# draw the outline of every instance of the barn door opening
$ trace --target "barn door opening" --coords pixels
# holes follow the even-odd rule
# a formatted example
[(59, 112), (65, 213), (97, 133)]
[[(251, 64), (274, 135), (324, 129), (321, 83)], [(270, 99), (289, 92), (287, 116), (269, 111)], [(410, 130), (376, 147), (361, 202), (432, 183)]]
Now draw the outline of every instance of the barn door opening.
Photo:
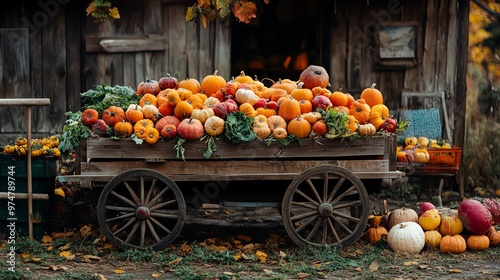
[(294, 80), (298, 79), (301, 71), (311, 64), (320, 65), (328, 69), (329, 65), (328, 60), (329, 43), (327, 13), (331, 8), (331, 1), (315, 0), (308, 1), (296, 0), (273, 0), (266, 4), (262, 1), (257, 1), (258, 15), (248, 24), (240, 23), (233, 19), (231, 26), (231, 75), (236, 76), (243, 70), (248, 75), (252, 76), (256, 75), (260, 79), (267, 77), (275, 81), (287, 78)]

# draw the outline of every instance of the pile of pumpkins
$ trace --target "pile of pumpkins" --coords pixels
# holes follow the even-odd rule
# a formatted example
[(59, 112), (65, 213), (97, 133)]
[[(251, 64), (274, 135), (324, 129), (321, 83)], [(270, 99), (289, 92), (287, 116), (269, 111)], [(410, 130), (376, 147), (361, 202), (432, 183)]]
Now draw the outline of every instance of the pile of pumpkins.
[(60, 140), (58, 135), (49, 135), (51, 136), (35, 139), (31, 139), (31, 141), (28, 145), (28, 140), (25, 136), (19, 136), (14, 140), (3, 146), (0, 150), (2, 153), (22, 157), (26, 157), (28, 154), (28, 146), (30, 146), (31, 150), (31, 157), (40, 157), (47, 156), (60, 157), (61, 153), (58, 148)]
[(112, 105), (100, 114), (95, 109), (85, 109), (82, 116), (82, 122), (89, 126), (96, 127), (101, 131), (106, 131), (106, 127), (113, 128), (116, 136), (127, 137), (134, 135), (152, 145), (160, 139), (172, 139), (178, 136), (187, 140), (200, 139), (205, 133), (211, 136), (218, 136), (223, 133), (226, 116), (234, 112), (243, 112), (246, 116), (254, 119), (252, 129), (258, 138), (273, 137), (280, 140), (294, 134), (298, 139), (309, 137), (313, 132), (317, 135), (325, 135), (328, 130), (327, 124), (323, 121), (318, 109), (328, 110), (333, 108), (348, 115), (345, 125), (351, 133), (357, 133), (366, 137), (374, 135), (377, 131), (383, 129), (389, 132), (395, 132), (397, 122), (389, 116), (389, 110), (383, 103), (383, 96), (374, 84), (362, 92), (360, 98), (356, 100), (350, 93), (344, 93), (340, 90), (332, 92), (326, 88), (329, 84), (329, 75), (322, 66), (310, 65), (301, 73), (298, 82), (287, 79), (280, 80), (267, 87), (262, 82), (247, 75), (242, 71), (240, 75), (228, 81), (216, 73), (204, 77), (201, 82), (193, 78), (180, 81), (168, 74), (158, 80), (147, 80), (138, 84), (136, 93), (140, 99), (137, 104), (130, 104), (127, 109)]
[[(457, 210), (441, 207), (436, 207), (430, 202), (420, 202), (419, 213), (411, 208), (401, 208), (389, 211), (387, 207), (388, 202), (384, 201), (385, 213), (374, 212), (369, 219), (369, 226), (365, 233), (365, 240), (374, 245), (380, 242), (386, 242), (394, 252), (416, 254), (425, 248), (434, 249), (444, 253), (452, 253), (456, 254), (464, 252), (468, 249), (475, 251), (481, 251), (494, 246), (500, 246), (500, 232), (496, 228), (489, 211), (479, 201), (467, 198)], [(478, 214), (483, 216), (473, 216)]]
[(431, 139), (424, 136), (409, 136), (404, 139), (404, 145), (398, 145), (396, 152), (397, 162), (406, 162), (427, 163), (430, 159), (430, 155), (427, 149), (446, 149), (452, 148), (451, 144), (443, 140)]

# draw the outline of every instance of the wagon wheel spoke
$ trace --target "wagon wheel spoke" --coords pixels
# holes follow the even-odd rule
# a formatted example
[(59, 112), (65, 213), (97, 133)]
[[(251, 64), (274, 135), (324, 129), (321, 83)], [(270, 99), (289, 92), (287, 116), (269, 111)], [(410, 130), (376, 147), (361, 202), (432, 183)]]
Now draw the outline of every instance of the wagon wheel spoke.
[(170, 234), (171, 232), (170, 230), (163, 225), (157, 220), (153, 217), (150, 217), (149, 220), (151, 221), (155, 224), (160, 228), (164, 230), (166, 233)]
[(144, 178), (142, 175), (140, 178), (140, 191), (139, 189), (140, 195), (140, 202), (137, 204), (141, 205), (144, 205)]
[(124, 241), (126, 242), (130, 242), (130, 241), (133, 237), (137, 231), (140, 225), (140, 222), (138, 221), (133, 225), (132, 229), (128, 235), (126, 240)]
[(315, 224), (313, 228), (308, 235), (307, 234), (306, 240), (310, 241), (312, 237), (316, 234), (316, 232), (318, 229), (321, 222), (321, 219), (317, 219)]
[(304, 198), (310, 202), (317, 206), (319, 206), (319, 202), (315, 201), (307, 195), (301, 191), (299, 190), (297, 190), (296, 193), (301, 195)]
[(298, 232), (299, 232), (303, 231), (306, 228), (312, 223), (316, 220), (320, 221), (319, 220), (317, 216), (316, 216), (314, 217), (313, 217), (307, 220), (295, 230)]
[(328, 234), (327, 219), (323, 219), (323, 225), (322, 225), (323, 227), (322, 238), (321, 240), (322, 244), (326, 244), (327, 240)]
[(174, 204), (175, 202), (176, 204), (176, 200), (171, 200), (169, 201), (168, 201), (154, 205), (153, 207), (150, 207), (151, 212), (152, 211), (163, 208), (163, 207)]
[(348, 195), (350, 195), (352, 191), (356, 189), (356, 186), (352, 185), (350, 188), (343, 193), (338, 196), (333, 202), (332, 200), (332, 204), (336, 204), (339, 201), (344, 198)]
[(146, 222), (149, 230), (154, 237), (157, 242), (160, 242), (161, 240), (161, 239), (154, 228), (154, 227), (150, 220), (147, 220)]
[(129, 205), (133, 207), (137, 207), (138, 205), (132, 201), (125, 197), (121, 195), (114, 191), (112, 191), (111, 194), (112, 194), (122, 201), (123, 202), (124, 202)]
[(352, 233), (352, 231), (343, 223), (337, 218), (335, 217), (331, 217), (336, 223), (337, 224), (341, 227), (348, 233)]
[(328, 221), (328, 227), (332, 233), (335, 238), (336, 241), (338, 242), (342, 241), (341, 240), (335, 229), (333, 224), (329, 218)]
[(176, 219), (180, 216), (179, 215), (171, 214), (161, 213), (157, 213), (158, 212), (154, 213), (151, 213), (152, 218), (153, 217), (157, 217), (171, 219)]
[(153, 207), (158, 201), (169, 189), (168, 185), (167, 187), (166, 187), (151, 200), (147, 205), (149, 207)]
[(107, 223), (114, 221), (127, 218), (133, 217), (136, 214), (134, 213), (129, 213), (122, 215), (107, 219), (106, 222), (109, 222)]
[(323, 173), (324, 178), (323, 183), (323, 202), (327, 202), (328, 200), (328, 173), (324, 172), (326, 173)]
[(336, 185), (330, 194), (330, 195), (327, 200), (327, 202), (332, 203), (332, 201), (334, 197), (344, 182), (345, 182), (346, 178), (344, 177), (342, 177), (337, 183)]
[(334, 165), (322, 165), (308, 169), (295, 178), (286, 190), (282, 203), (282, 213), (283, 223), (288, 234), (295, 243), (301, 246), (313, 245), (318, 246), (336, 246), (345, 247), (356, 241), (363, 233), (367, 222), (370, 202), (368, 194), (363, 184), (359, 178), (347, 169)]
[(146, 205), (148, 205), (150, 201), (150, 198), (154, 189), (155, 189), (156, 183), (158, 182), (157, 178), (154, 178), (152, 181), (151, 185), (149, 189), (145, 200), (143, 204)]
[(112, 233), (116, 236), (117, 235), (127, 228), (136, 221), (136, 218), (134, 217), (132, 217), (126, 224), (119, 229)]
[(291, 206), (295, 206), (305, 208), (316, 210), (317, 210), (317, 206), (316, 206), (309, 204), (301, 202), (297, 202), (293, 201), (291, 202)]
[(306, 181), (315, 197), (317, 202), (322, 202), (322, 199), (321, 199), (319, 194), (316, 188), (310, 179), (309, 179)]
[(141, 202), (134, 190), (132, 189), (128, 182), (124, 181), (123, 183), (132, 197), (135, 202), (136, 205), (141, 205)]
[(110, 210), (125, 212), (135, 212), (135, 209), (137, 208), (128, 207), (124, 207), (108, 205), (109, 206), (105, 206), (105, 209)]
[(305, 213), (298, 215), (296, 215), (292, 217), (291, 218), (292, 221), (300, 220), (306, 218), (313, 216), (318, 216), (318, 212), (316, 211), (312, 211), (310, 212)]
[(140, 247), (144, 247), (146, 236), (146, 221), (144, 220), (140, 222), (140, 228), (141, 226), (140, 233)]
[(183, 195), (176, 183), (165, 175), (157, 171), (148, 169), (132, 169), (115, 176), (105, 187), (100, 195), (97, 208), (99, 224), (104, 235), (116, 246), (122, 249), (136, 248), (140, 249), (151, 248), (155, 250), (161, 250), (176, 239), (180, 233), (186, 218), (186, 206)]

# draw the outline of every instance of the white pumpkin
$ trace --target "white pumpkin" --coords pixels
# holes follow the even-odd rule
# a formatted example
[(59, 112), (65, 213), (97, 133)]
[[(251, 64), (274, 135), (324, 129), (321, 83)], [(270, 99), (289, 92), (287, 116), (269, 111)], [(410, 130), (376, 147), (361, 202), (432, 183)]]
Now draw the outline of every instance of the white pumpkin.
[(425, 244), (425, 235), (423, 230), (419, 224), (415, 222), (404, 222), (397, 224), (391, 228), (387, 237), (387, 242), (393, 251), (397, 253), (410, 253), (415, 254), (420, 252), (424, 248)]
[(255, 104), (259, 98), (252, 90), (248, 89), (241, 88), (237, 90), (235, 94), (236, 101), (241, 104), (246, 103), (250, 103), (252, 106), (255, 105)]

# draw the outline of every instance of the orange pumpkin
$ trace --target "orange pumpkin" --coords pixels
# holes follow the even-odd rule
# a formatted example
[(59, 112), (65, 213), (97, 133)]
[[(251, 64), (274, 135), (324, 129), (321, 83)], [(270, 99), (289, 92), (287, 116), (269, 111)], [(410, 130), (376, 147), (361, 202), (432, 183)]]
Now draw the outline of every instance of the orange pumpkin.
[(321, 113), (317, 112), (309, 112), (301, 115), (301, 118), (303, 118), (310, 122), (312, 124), (313, 124), (318, 121), (322, 119), (322, 117)]
[(182, 138), (188, 140), (196, 140), (200, 139), (204, 132), (205, 131), (204, 126), (199, 120), (192, 118), (187, 118), (183, 120), (182, 120), (178, 126), (177, 127), (177, 135)]
[(253, 80), (253, 78), (249, 76), (246, 75), (244, 71), (241, 71), (239, 75), (234, 78), (235, 81), (239, 83), (251, 83)]
[(180, 122), (180, 121), (177, 117), (173, 116), (164, 116), (164, 117), (157, 121), (154, 125), (157, 130), (160, 131), (164, 128), (163, 127), (169, 124), (173, 124), (176, 128)]
[(239, 107), (239, 111), (245, 113), (246, 116), (249, 117), (254, 117), (258, 114), (257, 113), (254, 107), (249, 103), (242, 103)]
[(152, 105), (157, 106), (157, 100), (158, 100), (157, 96), (148, 93), (144, 95), (143, 95), (139, 101), (139, 105), (142, 107), (144, 107), (146, 105)]
[(174, 139), (177, 135), (176, 128), (176, 126), (172, 124), (168, 124), (164, 126), (163, 127), (160, 131), (160, 136), (165, 139), (170, 140)]
[(271, 101), (275, 101), (276, 102), (281, 98), (287, 96), (287, 92), (285, 89), (281, 88), (271, 88), (273, 87), (266, 89), (263, 96)]
[(298, 84), (298, 88), (293, 90), (290, 94), (292, 97), (299, 101), (304, 100), (312, 101), (313, 99), (313, 94), (311, 90), (307, 88), (302, 88), (302, 84), (304, 84), (302, 82)]
[(161, 90), (157, 81), (146, 78), (146, 81), (140, 82), (137, 88), (136, 94), (140, 96), (147, 94), (157, 95), (160, 91)]
[(494, 247), (499, 246), (500, 246), (500, 231), (497, 231), (495, 227), (496, 226), (491, 226), (487, 234), (487, 235), (490, 240), (490, 246)]
[(490, 239), (485, 235), (471, 235), (467, 238), (466, 242), (467, 246), (470, 250), (478, 251), (482, 251), (490, 247)]
[(255, 123), (255, 121), (252, 127), (253, 132), (255, 133), (257, 137), (262, 139), (266, 138), (271, 134), (271, 130), (268, 125), (267, 123)]
[(348, 96), (340, 90), (343, 90), (341, 89), (337, 90), (339, 91), (334, 91), (330, 96), (330, 102), (331, 100), (333, 106), (347, 106), (348, 100)]
[(465, 252), (466, 248), (466, 242), (464, 238), (460, 235), (456, 234), (458, 235), (446, 235), (441, 239), (440, 246), (440, 251), (444, 253), (451, 253), (456, 254)]
[(298, 117), (296, 117), (289, 122), (287, 126), (287, 130), (289, 135), (294, 135), (298, 138), (300, 139), (308, 137), (311, 132), (311, 126), (310, 122), (302, 118)]
[(224, 125), (225, 121), (221, 118), (217, 116), (211, 116), (206, 120), (204, 124), (204, 128), (206, 132), (209, 136), (213, 136), (213, 137), (221, 135), (224, 131)]
[(192, 92), (193, 93), (197, 93), (201, 92), (201, 86), (198, 80), (193, 78), (186, 78), (186, 79), (179, 82), (178, 87), (179, 88), (184, 88)]
[(370, 112), (371, 108), (368, 104), (366, 104), (365, 100), (360, 98), (360, 99), (355, 100), (352, 104), (349, 111), (350, 115), (353, 115), (361, 124), (365, 123), (369, 120), (370, 116)]
[(142, 112), (142, 108), (140, 105), (136, 104), (130, 104), (127, 109), (125, 113), (126, 119), (133, 124), (134, 124), (138, 121), (144, 118), (144, 116)]
[(376, 227), (372, 227), (367, 230), (365, 234), (366, 240), (371, 244), (375, 244), (379, 242), (381, 240), (387, 237), (388, 233), (387, 229), (385, 227), (377, 226)]
[(272, 109), (268, 108), (260, 107), (261, 108), (257, 108), (256, 111), (257, 115), (264, 115), (265, 117), (269, 117), (275, 115), (276, 115), (276, 111)]
[(216, 94), (215, 93), (226, 85), (226, 83), (225, 79), (221, 76), (217, 75), (218, 70), (215, 70), (214, 74), (205, 76), (202, 81), (201, 84), (201, 89), (209, 98), (212, 94)]
[(213, 109), (209, 108), (204, 108), (206, 109), (193, 109), (190, 117), (200, 120), (200, 121), (203, 125), (209, 117), (214, 116), (214, 112)]
[(290, 96), (290, 97), (283, 98), (283, 99), (279, 108), (278, 113), (281, 116), (288, 122), (299, 116), (301, 114), (301, 110), (299, 101), (298, 101)]
[(351, 134), (352, 133), (356, 132), (359, 126), (359, 121), (352, 115), (348, 115), (348, 119), (346, 123), (346, 125)]
[(311, 129), (315, 134), (323, 136), (328, 130), (328, 128), (326, 124), (323, 120), (319, 120), (315, 122), (314, 122)]
[(122, 107), (116, 106), (111, 106), (104, 110), (102, 114), (102, 118), (104, 121), (108, 126), (113, 127), (116, 123), (126, 119), (125, 112)]
[(126, 122), (125, 120), (120, 121), (122, 122), (117, 122), (114, 126), (114, 128), (115, 136), (122, 137), (128, 137), (132, 134), (133, 130), (133, 126), (130, 122)]
[(287, 137), (288, 135), (287, 130), (285, 128), (279, 127), (272, 130), (272, 132), (273, 138), (278, 139), (283, 139)]
[(309, 65), (306, 69), (302, 71), (299, 78), (299, 82), (304, 82), (303, 87), (306, 88), (311, 89), (315, 87), (320, 87), (325, 88), (328, 86), (329, 82), (329, 76), (326, 70), (326, 69), (321, 66), (313, 65)]
[(287, 124), (285, 119), (279, 115), (272, 115), (274, 116), (267, 117), (267, 122), (271, 130), (272, 131), (277, 128), (282, 128), (286, 130)]
[(158, 130), (156, 128), (152, 127), (147, 127), (146, 130), (146, 132), (144, 140), (147, 144), (155, 144), (159, 139), (160, 134)]
[(312, 112), (313, 106), (311, 101), (303, 99), (304, 100), (300, 100), (299, 102), (301, 114)]
[[(292, 91), (298, 87), (296, 83), (286, 80), (282, 80), (280, 79), (279, 81), (270, 86), (270, 88), (278, 88), (283, 89), (288, 93), (286, 94), (291, 94)], [(274, 101), (276, 101), (275, 99)]]
[(438, 232), (440, 231), (434, 230), (428, 230), (424, 232), (425, 236), (425, 243), (430, 246), (434, 248), (439, 248), (439, 247), (442, 237), (441, 233)]
[(383, 96), (381, 92), (377, 89), (375, 88), (376, 84), (374, 83), (373, 83), (370, 88), (365, 88), (362, 92), (360, 96), (360, 98), (364, 99), (369, 106), (372, 107), (378, 104), (383, 104)]
[(389, 111), (388, 107), (383, 104), (377, 104), (373, 106), (372, 106), (370, 111), (370, 115), (369, 122), (373, 124), (375, 127), (377, 131), (378, 131), (380, 127), (385, 121), (385, 120), (389, 118)]
[(183, 100), (184, 101), (180, 101), (174, 109), (174, 115), (181, 120), (191, 117), (192, 112), (194, 109), (192, 105), (192, 104), (187, 101)]

